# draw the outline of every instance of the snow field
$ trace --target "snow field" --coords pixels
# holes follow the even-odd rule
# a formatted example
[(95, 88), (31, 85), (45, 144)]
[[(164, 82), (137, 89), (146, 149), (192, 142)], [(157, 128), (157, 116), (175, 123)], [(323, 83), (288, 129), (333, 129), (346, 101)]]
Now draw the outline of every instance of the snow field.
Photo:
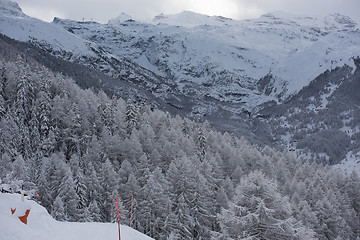
[[(62, 239), (71, 240), (85, 239), (88, 240), (98, 240), (102, 239), (111, 240), (118, 240), (118, 227), (117, 223), (88, 223), (66, 222), (61, 222), (54, 220), (42, 206), (38, 205), (35, 201), (29, 200), (25, 197), (25, 201), (21, 203), (21, 195), (19, 194), (0, 193), (0, 225), (1, 239), (6, 240), (50, 240), (64, 240)], [(121, 225), (121, 240), (150, 240), (153, 239), (127, 226)], [(30, 213), (28, 217), (28, 221), (27, 226), (18, 219), (18, 217), (21, 213), (26, 211), (26, 209), (30, 209)], [(17, 208), (13, 216), (11, 213), (11, 209)]]

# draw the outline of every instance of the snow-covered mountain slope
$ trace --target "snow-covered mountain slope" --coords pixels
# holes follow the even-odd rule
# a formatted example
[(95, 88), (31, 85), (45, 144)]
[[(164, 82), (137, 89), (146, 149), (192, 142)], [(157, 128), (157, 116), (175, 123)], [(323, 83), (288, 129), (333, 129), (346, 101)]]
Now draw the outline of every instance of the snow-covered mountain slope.
[[(61, 239), (74, 240), (82, 239), (93, 240), (104, 239), (111, 240), (111, 239), (115, 240), (119, 238), (118, 233), (118, 227), (117, 223), (95, 223), (61, 222), (54, 220), (48, 213), (45, 208), (37, 204), (33, 201), (25, 198), (25, 202), (21, 202), (21, 195), (19, 194), (0, 193), (0, 225), (1, 239), (12, 240), (21, 240), (25, 239), (32, 240), (46, 240), (50, 239), (55, 240)], [(132, 240), (150, 240), (153, 239), (127, 226), (121, 225), (121, 239)], [(26, 225), (19, 220), (17, 212), (24, 211), (30, 209)], [(14, 214), (11, 213), (11, 209), (16, 209)]]
[[(354, 67), (351, 57), (360, 55), (360, 33), (355, 22), (349, 18), (338, 14), (330, 15), (322, 19), (295, 16), (282, 13), (273, 13), (264, 15), (258, 19), (240, 21), (221, 17), (211, 17), (187, 11), (179, 14), (157, 16), (149, 23), (135, 22), (130, 16), (123, 14), (105, 24), (99, 24), (95, 22), (80, 22), (55, 18), (52, 25), (24, 15), (18, 6), (5, 0), (1, 0), (3, 6), (0, 29), (3, 34), (21, 41), (32, 41), (44, 48), (49, 48), (54, 52), (63, 50), (62, 58), (90, 65), (115, 77), (134, 75), (126, 70), (130, 66), (117, 68), (114, 58), (123, 65), (131, 65), (131, 69), (137, 68), (138, 72), (149, 70), (144, 79), (139, 80), (157, 96), (165, 97), (168, 90), (190, 97), (196, 95), (200, 98), (211, 98), (217, 101), (238, 104), (236, 108), (226, 108), (238, 114), (240, 108), (249, 111), (257, 110), (260, 104), (273, 100), (278, 101), (296, 93), (324, 71), (346, 64)], [(261, 79), (271, 75), (266, 86), (262, 86)], [(156, 74), (148, 80), (151, 73)]]
[(360, 86), (360, 59), (355, 57), (354, 62), (357, 66), (355, 70), (349, 66), (339, 67), (325, 72), (317, 77), (308, 85), (287, 101), (280, 104), (276, 104), (265, 106), (261, 111), (261, 116), (270, 116), (261, 122), (269, 125), (265, 129), (272, 129), (270, 134), (275, 142), (281, 142), (283, 146), (292, 151), (298, 156), (305, 158), (312, 159), (325, 163), (336, 164), (345, 159), (356, 159), (358, 154), (352, 154), (359, 152), (360, 133), (359, 128), (360, 118), (360, 96), (357, 92)]
[(349, 152), (347, 158), (340, 162), (340, 163), (333, 166), (334, 168), (338, 168), (342, 170), (347, 174), (351, 174), (353, 170), (354, 171), (359, 175), (360, 175), (360, 152), (356, 153)]
[[(220, 101), (242, 103), (249, 109), (253, 109), (260, 104), (272, 100), (282, 100), (298, 92), (302, 87), (306, 86), (317, 76), (328, 69), (346, 64), (354, 67), (351, 57), (360, 55), (360, 33), (355, 22), (348, 18), (337, 14), (331, 15), (323, 19), (307, 18), (281, 14), (267, 14), (258, 19), (244, 21), (240, 21), (219, 17), (211, 17), (190, 12), (184, 12), (176, 15), (166, 16), (162, 15), (155, 17), (151, 23), (142, 23), (131, 20), (126, 21), (112, 20), (108, 24), (102, 25), (95, 23), (81, 23), (73, 21), (56, 19), (53, 23), (59, 25), (85, 39), (95, 42), (105, 50), (119, 56), (125, 56), (145, 68), (176, 83), (178, 89), (187, 96), (194, 91), (194, 87), (199, 90), (200, 94), (208, 96)], [(258, 81), (271, 73), (273, 78), (266, 88), (266, 94), (258, 89)]]
[(0, 20), (0, 32), (7, 36), (20, 41), (27, 41), (42, 45), (42, 46), (47, 48), (54, 53), (59, 52), (63, 52), (72, 53), (67, 56), (71, 59), (71, 57), (79, 57), (85, 55), (93, 55), (89, 47), (90, 43), (56, 26), (32, 17), (25, 15), (16, 3), (5, 0), (0, 0), (0, 11), (1, 15)]
[[(55, 18), (51, 24), (24, 15), (17, 5), (6, 0), (0, 0), (0, 32), (12, 38), (22, 41), (29, 41), (51, 54), (60, 58), (82, 64), (102, 72), (122, 82), (131, 83), (134, 88), (143, 90), (130, 93), (160, 107), (159, 100), (166, 104), (164, 109), (173, 113), (201, 120), (207, 119), (212, 125), (223, 131), (228, 131), (243, 136), (258, 144), (264, 144), (292, 150), (300, 156), (313, 159), (323, 159), (334, 164), (346, 158), (348, 151), (357, 152), (360, 139), (356, 138), (357, 100), (352, 90), (357, 85), (356, 60), (360, 55), (360, 31), (358, 25), (348, 17), (337, 14), (333, 14), (323, 18), (312, 18), (276, 12), (267, 14), (257, 19), (237, 20), (220, 17), (212, 17), (187, 11), (173, 15), (160, 15), (148, 22), (139, 22), (132, 19), (130, 15), (123, 14), (105, 24), (93, 22), (80, 22)], [(340, 152), (330, 151), (337, 146), (335, 140), (329, 143), (330, 148), (311, 149), (305, 142), (316, 133), (315, 139), (325, 139), (329, 129), (336, 129), (335, 135), (344, 140), (342, 134), (347, 134), (345, 147)], [(340, 124), (327, 120), (325, 116), (341, 116), (348, 119)], [(311, 124), (298, 123), (296, 119), (311, 119)], [(339, 107), (345, 101), (355, 101), (344, 108)], [(320, 81), (315, 80), (324, 73), (327, 78)], [(351, 128), (352, 135), (348, 133), (347, 128)]]
[(141, 81), (145, 78), (147, 88), (156, 88), (156, 85), (160, 83), (161, 79), (146, 69), (142, 68), (132, 61), (121, 56), (117, 56), (111, 53), (105, 51), (95, 43), (77, 36), (70, 32), (55, 24), (51, 24), (28, 16), (23, 13), (18, 5), (8, 0), (0, 0), (0, 33), (19, 41), (29, 42), (55, 56), (62, 59), (82, 64), (103, 72), (117, 79), (121, 79), (125, 76), (128, 81)]

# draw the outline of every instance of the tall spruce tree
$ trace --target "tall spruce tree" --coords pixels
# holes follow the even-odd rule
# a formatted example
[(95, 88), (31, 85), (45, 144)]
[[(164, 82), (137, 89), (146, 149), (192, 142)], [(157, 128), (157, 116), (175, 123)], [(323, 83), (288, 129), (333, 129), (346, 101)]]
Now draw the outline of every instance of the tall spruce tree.
[(118, 186), (118, 180), (117, 175), (112, 164), (108, 158), (102, 166), (100, 177), (101, 193), (99, 196), (101, 205), (100, 205), (102, 220), (105, 222), (109, 222), (113, 221), (113, 214), (112, 214), (114, 203), (114, 192), (115, 190), (117, 195), (119, 193), (117, 192)]
[(276, 184), (272, 181), (266, 178), (263, 173), (256, 171), (244, 177), (240, 183), (236, 190), (236, 194), (233, 201), (229, 203), (229, 209), (223, 209), (218, 216), (219, 222), (223, 233), (228, 237), (236, 239), (240, 238), (249, 239), (312, 239), (310, 230), (307, 234), (299, 231), (303, 228), (300, 223), (296, 223), (292, 216), (291, 208), (287, 198), (282, 196), (277, 190)]
[(127, 124), (127, 131), (129, 135), (130, 135), (132, 131), (138, 124), (138, 114), (139, 116), (138, 107), (130, 100), (128, 100), (126, 108), (126, 116), (125, 120)]

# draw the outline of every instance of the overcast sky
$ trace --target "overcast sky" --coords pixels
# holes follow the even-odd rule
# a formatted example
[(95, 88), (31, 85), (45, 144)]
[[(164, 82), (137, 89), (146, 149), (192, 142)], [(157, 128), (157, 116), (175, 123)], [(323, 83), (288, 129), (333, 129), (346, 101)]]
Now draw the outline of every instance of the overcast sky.
[(66, 18), (76, 20), (92, 20), (103, 23), (107, 23), (111, 19), (116, 17), (122, 13), (126, 13), (138, 20), (148, 20), (161, 13), (168, 14), (178, 13), (184, 10), (188, 10), (212, 16), (219, 15), (236, 19), (256, 18), (265, 13), (273, 11), (281, 11), (300, 15), (321, 16), (331, 13), (340, 13), (349, 16), (360, 25), (360, 0), (13, 0), (18, 3), (24, 12), (28, 15), (50, 22), (56, 16), (62, 18)]

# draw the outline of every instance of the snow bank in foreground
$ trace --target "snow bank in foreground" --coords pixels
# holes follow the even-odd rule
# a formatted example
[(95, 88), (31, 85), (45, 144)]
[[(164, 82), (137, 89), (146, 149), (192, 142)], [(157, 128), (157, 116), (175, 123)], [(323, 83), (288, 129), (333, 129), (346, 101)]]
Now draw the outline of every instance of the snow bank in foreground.
[[(30, 240), (64, 240), (76, 240), (81, 239), (92, 240), (99, 239), (114, 240), (118, 239), (118, 228), (116, 223), (84, 223), (60, 222), (53, 219), (43, 207), (30, 200), (25, 199), (25, 201), (21, 203), (21, 195), (19, 194), (0, 193), (0, 227), (1, 239), (12, 240), (21, 240), (25, 239)], [(150, 240), (153, 239), (126, 226), (121, 226), (121, 239), (128, 240)], [(30, 209), (30, 213), (27, 220), (27, 226), (19, 220), (18, 215), (20, 216), (26, 209)], [(14, 214), (11, 213), (11, 209), (14, 209), (17, 208)]]

